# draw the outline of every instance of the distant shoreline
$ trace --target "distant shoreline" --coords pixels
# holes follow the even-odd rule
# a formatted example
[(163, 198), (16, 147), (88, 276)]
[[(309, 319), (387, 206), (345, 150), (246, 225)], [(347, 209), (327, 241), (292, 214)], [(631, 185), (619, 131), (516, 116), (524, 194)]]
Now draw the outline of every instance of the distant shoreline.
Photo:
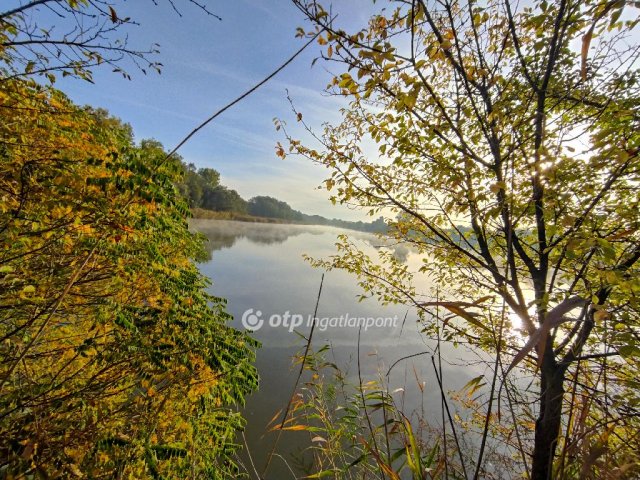
[(284, 224), (311, 225), (307, 223), (297, 222), (288, 220), (268, 217), (260, 217), (236, 212), (226, 211), (214, 211), (196, 207), (191, 209), (191, 212), (194, 219), (228, 220), (252, 223)]
[(299, 225), (318, 226), (331, 226), (356, 231), (370, 233), (381, 233), (387, 229), (382, 219), (377, 222), (382, 222), (383, 228), (372, 223), (356, 222), (352, 222), (335, 219), (331, 220), (318, 216), (307, 216), (308, 221), (298, 221), (290, 219), (267, 217), (261, 217), (248, 214), (230, 211), (217, 211), (205, 209), (197, 207), (192, 207), (191, 212), (194, 219), (226, 220), (250, 223), (273, 224)]

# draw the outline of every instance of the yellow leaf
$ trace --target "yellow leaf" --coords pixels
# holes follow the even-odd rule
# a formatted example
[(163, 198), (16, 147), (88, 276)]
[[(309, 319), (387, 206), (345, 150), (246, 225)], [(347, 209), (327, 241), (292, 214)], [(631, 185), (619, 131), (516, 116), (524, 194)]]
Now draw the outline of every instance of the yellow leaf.
[[(282, 430), (297, 431), (304, 431), (308, 430), (309, 427), (305, 425), (292, 425), (294, 426), (284, 427), (283, 426)], [(278, 430), (281, 428), (277, 427), (276, 429)]]
[(593, 315), (594, 321), (599, 322), (603, 321), (609, 317), (609, 313), (605, 310), (596, 310)]

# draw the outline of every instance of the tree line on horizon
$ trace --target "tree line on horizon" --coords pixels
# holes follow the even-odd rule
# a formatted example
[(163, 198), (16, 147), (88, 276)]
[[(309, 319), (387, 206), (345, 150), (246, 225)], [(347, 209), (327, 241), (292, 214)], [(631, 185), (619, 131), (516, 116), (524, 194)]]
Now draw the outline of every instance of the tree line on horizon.
[(198, 168), (192, 163), (182, 162), (183, 172), (183, 178), (176, 185), (179, 192), (188, 201), (190, 208), (198, 208), (218, 212), (228, 212), (256, 217), (282, 220), (291, 223), (319, 225), (326, 225), (367, 232), (385, 232), (388, 227), (382, 216), (371, 222), (355, 221), (348, 221), (335, 218), (331, 219), (318, 215), (309, 215), (294, 209), (287, 203), (270, 196), (255, 196), (246, 200), (235, 190), (220, 183), (220, 173), (215, 169), (206, 167)]

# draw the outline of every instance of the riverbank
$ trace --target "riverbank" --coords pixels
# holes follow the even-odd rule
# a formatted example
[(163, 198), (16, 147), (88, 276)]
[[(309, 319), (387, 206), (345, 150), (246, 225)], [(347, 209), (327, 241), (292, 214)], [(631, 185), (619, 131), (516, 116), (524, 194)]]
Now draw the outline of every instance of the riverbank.
[(288, 220), (266, 217), (260, 217), (236, 212), (224, 211), (216, 211), (199, 208), (198, 207), (190, 209), (194, 219), (232, 220), (236, 221), (254, 223), (285, 224), (301, 224), (300, 222), (288, 221)]
[(284, 224), (303, 225), (332, 226), (357, 231), (371, 233), (379, 233), (387, 231), (386, 223), (382, 217), (372, 222), (353, 221), (349, 221), (337, 219), (330, 219), (317, 215), (304, 215), (302, 220), (255, 216), (249, 214), (230, 211), (217, 211), (194, 207), (191, 211), (194, 219), (230, 220), (251, 223)]

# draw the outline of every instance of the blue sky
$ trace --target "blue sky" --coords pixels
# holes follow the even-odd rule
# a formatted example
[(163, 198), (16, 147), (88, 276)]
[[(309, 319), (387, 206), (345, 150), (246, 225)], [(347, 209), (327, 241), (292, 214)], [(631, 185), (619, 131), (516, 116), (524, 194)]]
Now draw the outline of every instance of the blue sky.
[[(129, 68), (133, 78), (130, 82), (107, 69), (95, 71), (93, 84), (77, 80), (61, 79), (56, 84), (76, 102), (105, 108), (132, 125), (137, 139), (155, 138), (171, 149), (194, 127), (216, 110), (263, 78), (303, 45), (303, 40), (294, 38), (296, 27), (306, 25), (301, 13), (287, 0), (232, 0), (207, 2), (211, 10), (222, 17), (222, 22), (208, 16), (185, 0), (176, 2), (184, 16), (179, 17), (165, 0), (154, 6), (151, 0), (135, 0), (118, 7), (118, 16), (130, 16), (142, 24), (130, 31), (130, 43), (144, 48), (157, 41), (161, 51), (157, 58), (164, 66), (161, 76), (151, 72), (148, 76)], [(187, 162), (193, 162), (199, 167), (213, 167), (221, 173), (223, 183), (235, 189), (246, 198), (256, 195), (274, 196), (307, 213), (350, 219), (364, 219), (364, 213), (330, 205), (326, 190), (316, 189), (327, 173), (324, 169), (302, 158), (288, 157), (285, 161), (276, 157), (274, 148), (277, 141), (283, 141), (282, 132), (275, 132), (273, 117), (289, 119), (292, 129), (296, 128), (286, 96), (287, 89), (307, 121), (319, 128), (323, 121), (338, 120), (340, 100), (321, 94), (331, 77), (320, 61), (312, 69), (311, 62), (320, 52), (319, 45), (312, 45), (282, 73), (256, 93), (217, 119), (179, 151)], [(341, 15), (351, 23), (364, 25), (371, 2), (359, 0), (340, 2)]]

